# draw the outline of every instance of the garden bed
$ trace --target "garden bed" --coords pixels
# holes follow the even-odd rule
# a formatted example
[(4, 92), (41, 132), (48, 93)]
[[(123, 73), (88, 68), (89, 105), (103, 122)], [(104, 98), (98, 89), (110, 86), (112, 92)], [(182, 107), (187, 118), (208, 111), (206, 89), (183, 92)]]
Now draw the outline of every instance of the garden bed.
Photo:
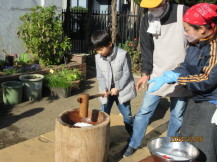
[(49, 73), (50, 69), (59, 70), (57, 69), (67, 68), (74, 69), (72, 68), (77, 68), (82, 71), (82, 74), (83, 72), (85, 79), (86, 77), (86, 64), (84, 63), (80, 64), (73, 62), (68, 63), (70, 64), (64, 65), (55, 65), (44, 68), (41, 70), (29, 72), (22, 73), (18, 73), (10, 75), (3, 75), (3, 73), (0, 73), (0, 83), (7, 81), (18, 80), (19, 80), (19, 76), (21, 75), (28, 74), (41, 74), (45, 75)]

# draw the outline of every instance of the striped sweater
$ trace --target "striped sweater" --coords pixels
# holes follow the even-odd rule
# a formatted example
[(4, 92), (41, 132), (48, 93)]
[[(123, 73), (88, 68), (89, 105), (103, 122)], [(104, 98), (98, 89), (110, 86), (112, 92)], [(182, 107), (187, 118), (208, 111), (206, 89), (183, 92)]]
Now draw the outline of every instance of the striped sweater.
[(217, 38), (213, 39), (215, 40), (209, 41), (211, 40), (202, 41), (197, 44), (193, 44), (189, 46), (185, 60), (181, 65), (174, 70), (174, 72), (179, 73), (180, 73), (180, 75), (178, 79), (178, 83), (185, 86), (190, 90), (193, 92), (193, 100), (198, 101), (204, 101), (217, 100), (217, 46)]

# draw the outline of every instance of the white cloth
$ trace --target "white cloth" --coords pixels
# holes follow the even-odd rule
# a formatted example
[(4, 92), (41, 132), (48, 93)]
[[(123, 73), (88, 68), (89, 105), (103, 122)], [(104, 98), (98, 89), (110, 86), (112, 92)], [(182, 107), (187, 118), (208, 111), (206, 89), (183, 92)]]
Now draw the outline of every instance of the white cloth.
[(169, 11), (170, 5), (169, 2), (166, 8), (164, 13), (159, 17), (153, 17), (151, 13), (149, 11), (148, 13), (149, 17), (148, 15), (149, 25), (149, 29), (148, 27), (147, 32), (156, 36), (160, 35), (161, 33), (161, 24), (160, 19), (162, 19)]
[(161, 29), (161, 25), (160, 18), (151, 18), (153, 19), (149, 20), (149, 27), (147, 31), (149, 33), (155, 35), (160, 35)]
[(211, 121), (211, 123), (217, 125), (217, 108), (213, 115)]
[(74, 124), (74, 126), (81, 127), (85, 127), (94, 126), (91, 124), (82, 122), (78, 122)]

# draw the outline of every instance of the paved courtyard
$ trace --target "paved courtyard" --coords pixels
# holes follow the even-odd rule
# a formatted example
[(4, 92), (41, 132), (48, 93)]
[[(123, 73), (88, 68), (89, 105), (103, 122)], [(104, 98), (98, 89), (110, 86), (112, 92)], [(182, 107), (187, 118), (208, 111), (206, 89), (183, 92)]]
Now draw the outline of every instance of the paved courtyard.
[[(81, 89), (74, 92), (72, 96), (67, 98), (50, 98), (47, 91), (43, 91), (43, 98), (39, 101), (32, 102), (30, 101), (24, 102), (12, 107), (5, 106), (1, 103), (0, 114), (0, 161), (9, 162), (23, 162), (31, 160), (31, 162), (50, 162), (54, 161), (54, 143), (55, 139), (54, 137), (55, 121), (56, 117), (64, 111), (75, 108), (79, 108), (79, 104), (76, 100), (80, 93), (85, 92), (91, 94), (98, 94), (98, 84), (96, 80), (94, 71), (88, 70), (86, 83), (82, 85)], [(126, 131), (124, 130), (122, 117), (120, 114), (115, 104), (113, 107), (111, 117), (111, 140), (109, 152), (108, 161), (113, 162), (119, 161), (128, 162), (138, 161), (150, 155), (149, 151), (146, 147), (148, 141), (154, 137), (165, 136), (169, 117), (169, 106), (167, 98), (163, 98), (149, 125), (146, 135), (140, 148), (136, 151), (134, 155), (128, 158), (122, 158), (121, 151), (126, 145), (129, 137)], [(142, 90), (135, 99), (131, 101), (133, 115), (137, 112), (142, 102), (143, 94)], [(94, 99), (89, 101), (89, 109), (99, 109), (100, 107), (99, 99)], [(137, 77), (135, 75), (135, 81), (137, 81)]]

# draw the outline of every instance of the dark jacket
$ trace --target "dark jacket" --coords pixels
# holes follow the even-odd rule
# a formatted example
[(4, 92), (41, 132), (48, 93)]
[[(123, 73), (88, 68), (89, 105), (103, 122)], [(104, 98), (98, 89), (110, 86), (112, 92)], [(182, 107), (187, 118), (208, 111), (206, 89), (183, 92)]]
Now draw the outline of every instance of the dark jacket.
[(181, 65), (174, 70), (174, 72), (179, 73), (180, 73), (180, 75), (178, 79), (178, 83), (181, 85), (187, 86), (187, 88), (193, 92), (193, 100), (196, 101), (202, 101), (217, 100), (217, 48), (216, 50), (217, 42), (217, 38), (215, 38), (215, 39), (211, 41), (209, 40), (203, 41), (198, 44), (193, 44), (189, 46), (185, 60)]

